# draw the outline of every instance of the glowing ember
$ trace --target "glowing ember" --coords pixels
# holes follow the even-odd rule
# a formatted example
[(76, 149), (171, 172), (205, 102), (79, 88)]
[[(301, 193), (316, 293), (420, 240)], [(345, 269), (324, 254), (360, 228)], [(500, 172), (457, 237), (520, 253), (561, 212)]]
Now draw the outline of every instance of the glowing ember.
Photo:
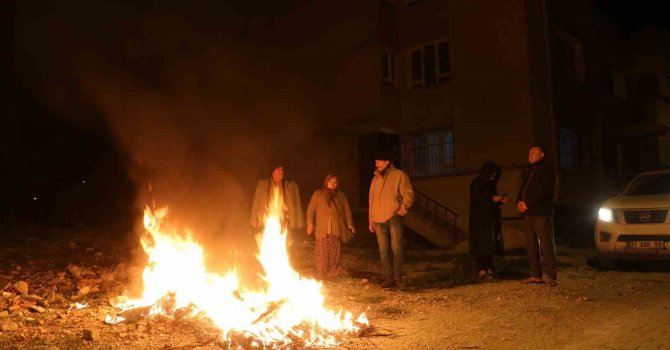
[(331, 346), (338, 345), (334, 335), (340, 333), (358, 332), (369, 324), (363, 313), (355, 321), (350, 312), (335, 312), (325, 308), (320, 282), (302, 277), (291, 267), (286, 249), (286, 233), (282, 231), (279, 219), (280, 207), (276, 192), (263, 233), (258, 239), (260, 251), (258, 258), (266, 271), (262, 277), (267, 284), (263, 291), (249, 290), (240, 285), (237, 273), (233, 270), (224, 275), (208, 272), (204, 263), (204, 253), (202, 247), (193, 240), (189, 231), (185, 236), (163, 231), (162, 224), (167, 214), (167, 208), (152, 211), (149, 207), (145, 210), (144, 225), (149, 237), (140, 241), (150, 260), (143, 273), (144, 292), (141, 298), (127, 300), (116, 305), (119, 311), (117, 316), (107, 316), (106, 323), (113, 324), (123, 321), (125, 312), (141, 308), (146, 309), (146, 316), (161, 315), (171, 316), (177, 311), (186, 312), (193, 317), (207, 317), (222, 331), (222, 338), (232, 344), (235, 337), (240, 336), (250, 339), (260, 347), (277, 347), (292, 343), (295, 338), (301, 339), (305, 346)]
[(86, 302), (82, 303), (78, 302), (71, 306), (71, 309), (81, 309), (89, 307), (89, 306)]

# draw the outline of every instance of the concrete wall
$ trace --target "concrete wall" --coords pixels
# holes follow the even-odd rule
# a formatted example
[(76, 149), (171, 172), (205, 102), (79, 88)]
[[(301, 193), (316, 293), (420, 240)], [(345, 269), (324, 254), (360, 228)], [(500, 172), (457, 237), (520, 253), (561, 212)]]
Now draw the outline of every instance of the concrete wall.
[[(476, 170), (484, 161), (494, 160), (503, 166), (522, 163), (529, 145), (533, 143), (527, 46), (526, 39), (524, 4), (523, 0), (507, 1), (430, 1), (399, 10), (400, 43), (403, 53), (400, 65), (403, 80), (401, 96), (403, 133), (442, 127), (450, 127), (454, 129), (455, 162), (457, 170)], [(450, 41), (451, 81), (430, 86), (408, 89), (409, 55), (412, 48), (443, 39)]]

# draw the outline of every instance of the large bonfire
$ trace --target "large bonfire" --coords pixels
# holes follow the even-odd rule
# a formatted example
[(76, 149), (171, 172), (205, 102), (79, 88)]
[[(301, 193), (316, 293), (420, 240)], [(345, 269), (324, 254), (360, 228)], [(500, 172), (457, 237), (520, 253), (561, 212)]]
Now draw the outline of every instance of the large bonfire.
[(204, 248), (195, 241), (189, 231), (184, 234), (168, 231), (163, 224), (167, 214), (167, 208), (153, 210), (147, 207), (144, 213), (144, 224), (147, 234), (140, 242), (148, 256), (148, 263), (143, 272), (143, 293), (140, 298), (127, 300), (115, 305), (118, 311), (116, 316), (108, 316), (106, 323), (124, 322), (124, 311), (143, 309), (147, 318), (159, 315), (169, 316), (186, 312), (189, 317), (206, 318), (221, 330), (221, 339), (235, 348), (236, 340), (242, 337), (255, 347), (264, 348), (273, 348), (286, 346), (298, 339), (303, 346), (334, 346), (338, 344), (335, 335), (358, 332), (369, 324), (363, 313), (355, 320), (350, 312), (337, 312), (325, 308), (321, 282), (302, 277), (291, 267), (286, 248), (286, 232), (281, 228), (278, 194), (274, 193), (263, 233), (257, 237), (259, 248), (258, 258), (264, 270), (261, 276), (266, 285), (260, 290), (252, 290), (241, 285), (237, 271), (232, 270), (222, 275), (215, 272), (208, 272), (204, 262)]

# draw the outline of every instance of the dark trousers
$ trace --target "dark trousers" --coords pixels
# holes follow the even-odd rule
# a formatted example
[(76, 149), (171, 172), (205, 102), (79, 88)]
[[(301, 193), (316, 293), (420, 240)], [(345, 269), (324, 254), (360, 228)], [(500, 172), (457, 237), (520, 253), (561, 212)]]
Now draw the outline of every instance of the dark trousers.
[(554, 242), (553, 221), (552, 216), (531, 216), (527, 215), (524, 221), (526, 242), (527, 250), (530, 262), (531, 272), (533, 277), (542, 278), (542, 268), (540, 264), (541, 255), (542, 256), (545, 270), (549, 279), (557, 279), (556, 258), (556, 254)]
[(493, 256), (491, 255), (477, 255), (476, 259), (478, 270), (487, 270), (492, 269), (493, 263)]

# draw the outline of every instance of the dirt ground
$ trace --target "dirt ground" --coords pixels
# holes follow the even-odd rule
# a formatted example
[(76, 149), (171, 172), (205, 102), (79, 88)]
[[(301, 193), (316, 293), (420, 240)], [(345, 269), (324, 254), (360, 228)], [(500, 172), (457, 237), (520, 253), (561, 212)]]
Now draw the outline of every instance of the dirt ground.
[[(482, 282), (473, 279), (472, 263), (467, 256), (458, 256), (449, 251), (408, 244), (403, 288), (381, 289), (376, 272), (377, 254), (372, 235), (364, 233), (353, 246), (345, 247), (343, 259), (345, 274), (334, 281), (326, 282), (323, 288), (328, 306), (334, 309), (344, 308), (356, 314), (366, 312), (372, 327), (361, 336), (341, 336), (339, 349), (670, 349), (670, 274), (666, 266), (650, 265), (633, 265), (618, 271), (601, 271), (594, 265), (594, 250), (559, 246), (559, 286), (554, 288), (518, 283), (527, 272), (527, 260), (523, 254), (509, 254), (496, 260), (497, 274), (495, 280)], [(108, 301), (125, 290), (133, 273), (119, 274), (112, 280), (99, 280), (99, 290), (83, 296), (67, 293), (69, 286), (63, 280), (73, 264), (98, 276), (117, 271), (129, 258), (129, 243), (110, 236), (78, 235), (76, 231), (47, 235), (58, 239), (40, 239), (28, 232), (9, 234), (5, 233), (0, 249), (0, 287), (22, 280), (28, 282), (32, 293), (46, 295), (56, 290), (60, 293), (42, 312), (0, 316), (0, 349), (218, 349), (225, 348), (217, 339), (217, 331), (203, 321), (184, 319), (141, 319), (130, 324), (108, 325), (102, 321), (112, 311)], [(307, 277), (313, 273), (311, 254), (313, 243), (307, 240), (293, 250), (296, 270)], [(89, 308), (73, 309), (74, 302), (87, 302)], [(126, 266), (124, 271), (133, 271), (133, 266)]]

